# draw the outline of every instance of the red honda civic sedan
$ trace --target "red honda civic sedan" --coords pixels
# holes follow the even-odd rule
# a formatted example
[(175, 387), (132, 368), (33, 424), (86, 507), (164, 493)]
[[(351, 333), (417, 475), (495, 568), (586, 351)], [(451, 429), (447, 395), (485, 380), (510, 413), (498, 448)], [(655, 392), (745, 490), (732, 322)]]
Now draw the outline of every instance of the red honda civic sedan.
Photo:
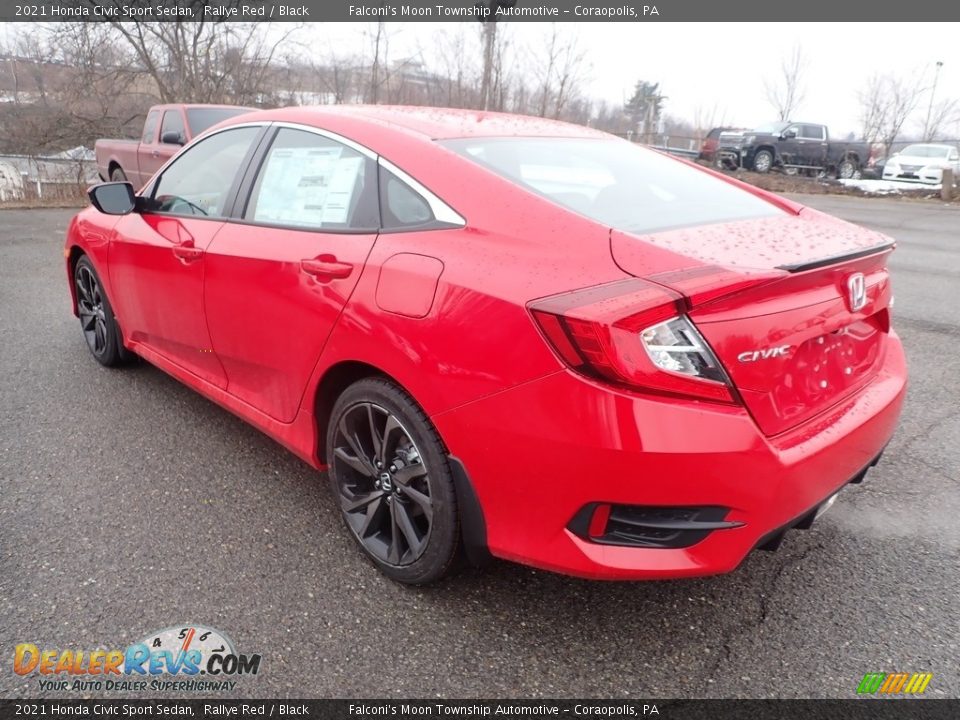
[(629, 579), (695, 576), (731, 571), (755, 548), (774, 548), (789, 527), (807, 527), (848, 482), (859, 482), (877, 460), (895, 429), (907, 382), (903, 349), (891, 326), (890, 239), (700, 168), (587, 128), (526, 117), (422, 108), (328, 107), (265, 111), (232, 118), (190, 143), (137, 192), (127, 183), (103, 184), (90, 189), (92, 204), (71, 222), (64, 249), (74, 312), (95, 360), (113, 367), (140, 356), (259, 428), (317, 469), (327, 469), (347, 530), (373, 564), (396, 581), (418, 584), (438, 579), (464, 554), (473, 561), (493, 556), (588, 578)]

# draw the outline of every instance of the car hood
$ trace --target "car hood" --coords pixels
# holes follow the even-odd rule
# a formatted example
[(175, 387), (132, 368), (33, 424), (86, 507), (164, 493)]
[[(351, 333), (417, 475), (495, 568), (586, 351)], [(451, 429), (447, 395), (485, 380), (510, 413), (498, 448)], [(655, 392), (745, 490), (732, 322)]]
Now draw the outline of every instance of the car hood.
[(652, 268), (649, 257), (650, 246), (673, 253), (678, 266), (675, 270), (707, 265), (745, 272), (760, 271), (793, 271), (813, 266), (830, 264), (835, 259), (868, 252), (892, 245), (890, 238), (875, 232), (837, 219), (809, 208), (802, 208), (799, 213), (782, 216), (674, 229), (646, 234), (632, 234), (614, 230), (611, 235), (611, 251), (614, 260), (622, 270), (639, 277), (648, 277), (663, 268)]
[(936, 158), (916, 156), (900, 155), (887, 161), (888, 164), (911, 165), (918, 165), (928, 167), (946, 167), (950, 163), (944, 158)]

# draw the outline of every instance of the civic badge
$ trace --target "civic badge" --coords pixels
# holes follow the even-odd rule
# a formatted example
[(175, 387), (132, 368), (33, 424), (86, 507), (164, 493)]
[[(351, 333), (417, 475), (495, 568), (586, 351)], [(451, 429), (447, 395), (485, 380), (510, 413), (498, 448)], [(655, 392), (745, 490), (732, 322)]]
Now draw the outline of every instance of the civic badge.
[(855, 273), (848, 278), (847, 283), (849, 308), (851, 312), (856, 312), (862, 309), (866, 305), (867, 297), (865, 279), (863, 273)]

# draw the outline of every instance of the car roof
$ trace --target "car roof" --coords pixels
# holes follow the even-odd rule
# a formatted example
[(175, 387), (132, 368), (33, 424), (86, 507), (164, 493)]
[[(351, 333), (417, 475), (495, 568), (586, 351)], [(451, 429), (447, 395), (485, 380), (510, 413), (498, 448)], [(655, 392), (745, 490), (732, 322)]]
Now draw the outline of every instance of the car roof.
[(264, 111), (239, 117), (237, 121), (269, 120), (294, 122), (324, 127), (324, 121), (337, 120), (339, 124), (348, 119), (360, 125), (377, 126), (382, 130), (388, 129), (419, 136), (424, 139), (447, 139), (469, 137), (515, 137), (519, 136), (560, 137), (610, 137), (606, 134), (586, 127), (543, 118), (484, 111), (426, 107), (371, 105), (325, 105), (296, 107)]

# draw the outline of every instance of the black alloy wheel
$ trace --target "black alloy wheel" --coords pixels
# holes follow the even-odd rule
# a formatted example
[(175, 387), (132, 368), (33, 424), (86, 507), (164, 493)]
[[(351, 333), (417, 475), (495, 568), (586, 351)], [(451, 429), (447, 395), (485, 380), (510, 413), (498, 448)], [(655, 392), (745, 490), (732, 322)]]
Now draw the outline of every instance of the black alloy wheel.
[(87, 256), (81, 256), (74, 267), (74, 279), (77, 302), (77, 309), (84, 338), (91, 353), (98, 362), (105, 366), (111, 367), (123, 364), (133, 359), (134, 355), (123, 347), (118, 325), (98, 274)]
[(352, 536), (369, 558), (388, 576), (400, 582), (415, 584), (431, 582), (446, 573), (452, 563), (459, 539), (455, 495), (448, 463), (439, 439), (425, 415), (402, 390), (385, 380), (366, 379), (348, 388), (336, 403), (327, 435), (331, 482), (345, 522)]

